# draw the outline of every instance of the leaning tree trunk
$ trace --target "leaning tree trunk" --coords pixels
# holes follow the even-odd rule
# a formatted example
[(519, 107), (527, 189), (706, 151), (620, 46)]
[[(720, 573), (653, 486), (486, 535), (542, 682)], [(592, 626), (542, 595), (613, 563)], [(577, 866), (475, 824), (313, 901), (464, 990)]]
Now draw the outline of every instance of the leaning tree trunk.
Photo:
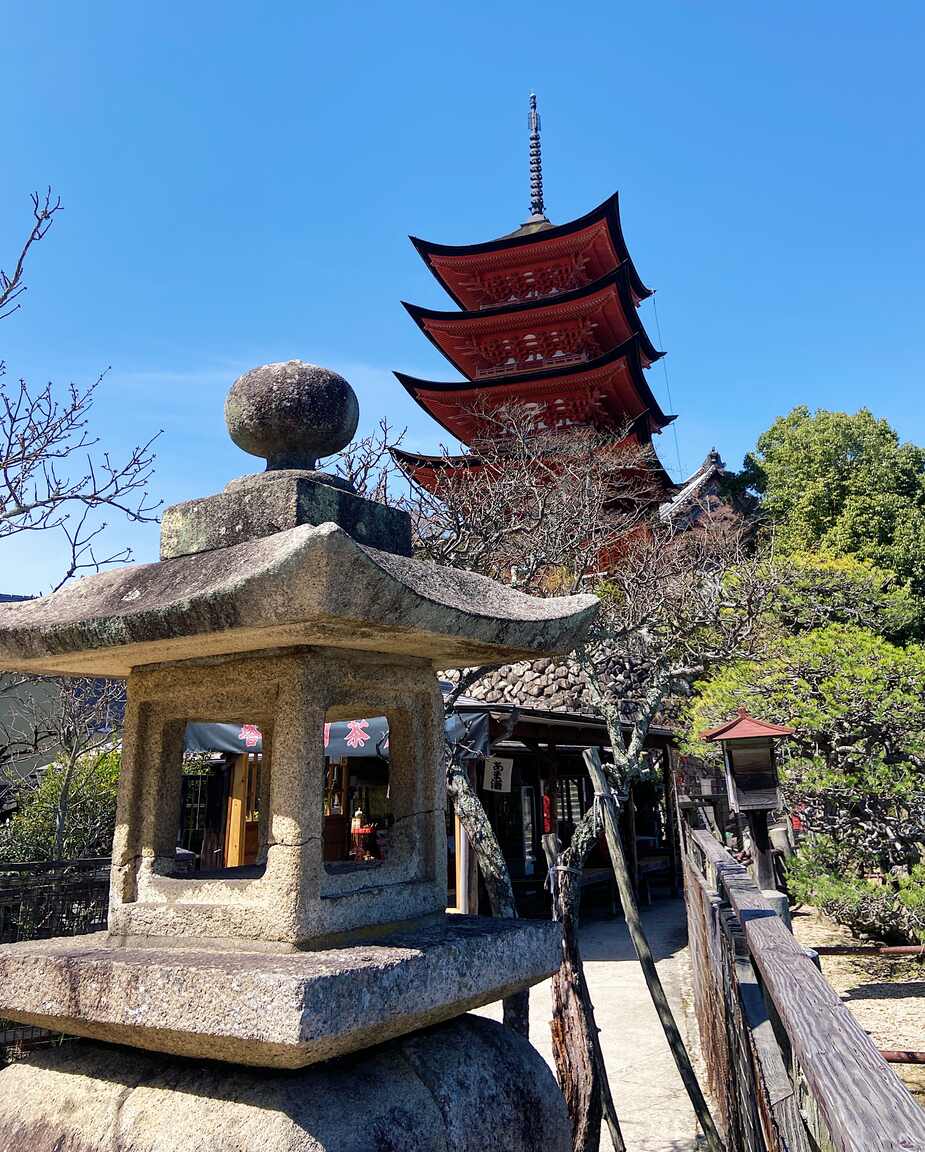
[(559, 1083), (565, 1097), (573, 1129), (573, 1152), (598, 1152), (602, 1115), (606, 1117), (615, 1152), (624, 1152), (625, 1147), (611, 1095), (592, 1004), (586, 982), (577, 936), (583, 862), (595, 843), (597, 836), (593, 813), (589, 813), (575, 827), (570, 846), (561, 854), (560, 862), (551, 870), (554, 913), (562, 928), (562, 964), (552, 980), (553, 1017), (551, 1024), (553, 1051)]
[[(484, 808), (470, 782), (466, 771), (450, 758), (447, 770), (447, 788), (454, 801), (455, 811), (474, 851), (486, 889), (493, 916), (500, 918), (516, 918), (517, 914), (510, 875), (501, 849)], [(503, 1022), (527, 1039), (529, 1033), (529, 991), (525, 990), (503, 999)]]

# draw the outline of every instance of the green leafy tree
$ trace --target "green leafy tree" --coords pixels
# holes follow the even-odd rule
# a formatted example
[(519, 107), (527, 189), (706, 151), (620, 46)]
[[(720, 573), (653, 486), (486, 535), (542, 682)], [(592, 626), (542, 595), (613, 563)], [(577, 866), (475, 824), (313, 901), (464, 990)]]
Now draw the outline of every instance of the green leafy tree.
[(860, 627), (835, 624), (781, 639), (775, 653), (760, 661), (740, 661), (724, 668), (701, 685), (690, 709), (691, 749), (704, 754), (695, 734), (726, 719), (742, 706), (764, 719), (793, 726), (797, 731), (784, 747), (784, 770), (792, 786), (805, 790), (902, 795), (922, 788), (925, 779), (925, 649), (921, 645), (898, 646)]
[(45, 770), (38, 785), (15, 815), (0, 828), (0, 860), (9, 861), (88, 858), (109, 855), (115, 823), (116, 798), (121, 755), (119, 749), (109, 748), (85, 755), (74, 765), (54, 763)]
[(820, 553), (797, 552), (774, 561), (777, 574), (769, 604), (771, 624), (789, 634), (801, 633), (836, 623), (854, 625), (896, 642), (906, 639), (916, 626), (919, 607), (908, 587), (891, 572), (853, 556), (837, 556)]
[(776, 421), (758, 440), (755, 451), (747, 456), (740, 483), (758, 494), (760, 510), (774, 528), (777, 544), (785, 552), (820, 550), (831, 555), (852, 555), (892, 572), (911, 587), (919, 601), (920, 615), (925, 614), (925, 450), (901, 441), (887, 421), (875, 418), (867, 408), (850, 414), (798, 407)]

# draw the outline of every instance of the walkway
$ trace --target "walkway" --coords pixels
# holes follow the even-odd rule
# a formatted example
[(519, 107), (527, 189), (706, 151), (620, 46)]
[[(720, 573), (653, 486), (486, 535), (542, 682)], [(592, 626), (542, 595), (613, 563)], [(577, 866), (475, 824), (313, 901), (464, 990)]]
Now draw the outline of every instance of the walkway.
[[(587, 977), (615, 1102), (628, 1152), (690, 1152), (697, 1148), (695, 1119), (659, 1023), (622, 919), (589, 921), (582, 929), (580, 938)], [(643, 910), (644, 924), (668, 998), (688, 1045), (694, 1028), (690, 1002), (686, 944), (686, 924), (683, 900), (658, 900)], [(542, 984), (531, 991), (531, 1042), (552, 1065), (549, 1028), (550, 1006), (549, 984)], [(500, 1019), (500, 1004), (481, 1009), (482, 1014)], [(611, 1152), (612, 1146), (605, 1126), (600, 1152)]]

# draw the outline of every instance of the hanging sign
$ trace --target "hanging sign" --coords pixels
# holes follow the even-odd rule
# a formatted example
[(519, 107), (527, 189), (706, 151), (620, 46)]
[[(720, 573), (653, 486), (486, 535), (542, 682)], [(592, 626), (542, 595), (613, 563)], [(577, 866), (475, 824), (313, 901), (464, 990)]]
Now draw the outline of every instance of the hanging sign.
[(484, 791), (501, 792), (510, 792), (513, 766), (513, 759), (494, 757), (486, 757), (484, 764), (483, 787)]

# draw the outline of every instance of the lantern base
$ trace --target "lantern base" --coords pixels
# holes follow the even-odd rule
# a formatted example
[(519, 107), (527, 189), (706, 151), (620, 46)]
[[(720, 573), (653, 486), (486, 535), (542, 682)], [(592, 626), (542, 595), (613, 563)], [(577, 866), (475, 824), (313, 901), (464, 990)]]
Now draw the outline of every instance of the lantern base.
[(567, 1152), (572, 1144), (566, 1106), (549, 1067), (527, 1041), (496, 1022), (474, 1017), (462, 1018), (330, 1065), (292, 1073), (186, 1061), (99, 1044), (76, 1043), (34, 1054), (0, 1072), (0, 1148), (5, 1152), (52, 1152), (63, 1147), (76, 1152), (225, 1152), (232, 1148), (245, 1152), (358, 1152), (387, 1148), (395, 1152), (464, 1152), (475, 1147), (490, 1152)]
[(560, 961), (560, 930), (557, 924), (451, 915), (440, 924), (347, 946), (315, 951), (262, 952), (188, 947), (124, 946), (105, 933), (0, 946), (0, 1016), (55, 1031), (182, 1056), (277, 1068), (299, 1068), (349, 1053), (454, 1017), (540, 982), (556, 971)]

